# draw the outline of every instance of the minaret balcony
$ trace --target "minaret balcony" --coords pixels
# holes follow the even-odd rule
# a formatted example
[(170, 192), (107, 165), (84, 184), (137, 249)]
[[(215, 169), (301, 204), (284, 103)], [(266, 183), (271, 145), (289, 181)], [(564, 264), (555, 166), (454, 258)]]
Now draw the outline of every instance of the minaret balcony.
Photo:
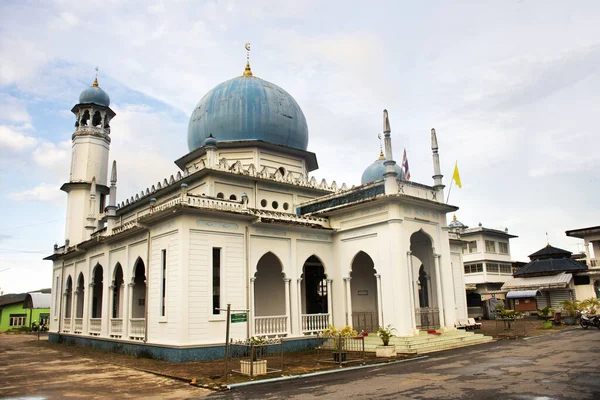
[(93, 126), (78, 126), (75, 132), (72, 136), (73, 140), (76, 136), (85, 135), (91, 135), (98, 136), (102, 137), (106, 139), (110, 142), (110, 128), (105, 128)]

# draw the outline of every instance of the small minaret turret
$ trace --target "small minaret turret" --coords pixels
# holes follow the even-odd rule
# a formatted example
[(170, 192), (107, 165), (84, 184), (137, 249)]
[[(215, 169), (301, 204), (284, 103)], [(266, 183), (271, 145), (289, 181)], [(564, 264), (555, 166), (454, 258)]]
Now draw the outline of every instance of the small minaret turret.
[(75, 131), (72, 135), (72, 155), (70, 175), (70, 180), (60, 188), (68, 194), (68, 212), (66, 224), (65, 237), (71, 245), (75, 245), (90, 238), (91, 234), (98, 228), (98, 216), (104, 211), (105, 199), (109, 192), (107, 184), (108, 162), (110, 143), (110, 122), (115, 115), (114, 111), (110, 109), (110, 99), (107, 93), (100, 88), (96, 77), (92, 85), (81, 93), (79, 97), (79, 103), (74, 106), (72, 111), (75, 116)]
[(385, 157), (384, 165), (386, 168), (384, 175), (385, 194), (397, 194), (398, 190), (397, 173), (395, 169), (396, 162), (393, 159), (391, 139), (391, 130), (387, 110), (383, 109), (383, 125), (384, 135)]
[(116, 160), (113, 160), (111, 171), (110, 185), (109, 194), (109, 203), (106, 208), (106, 212), (108, 233), (111, 233), (116, 221), (116, 195), (117, 187), (116, 189), (117, 177), (117, 165)]
[(443, 175), (441, 173), (440, 163), (439, 159), (438, 148), (438, 143), (435, 129), (433, 127), (431, 130), (431, 144), (433, 156), (433, 161), (434, 173), (433, 177), (434, 181), (434, 185), (433, 187), (436, 191), (440, 192), (438, 199), (442, 203), (444, 198), (443, 191), (445, 187), (442, 182)]
[(207, 158), (206, 167), (214, 167), (218, 164), (217, 155), (217, 140), (213, 136), (211, 132), (205, 140), (204, 145), (206, 149)]

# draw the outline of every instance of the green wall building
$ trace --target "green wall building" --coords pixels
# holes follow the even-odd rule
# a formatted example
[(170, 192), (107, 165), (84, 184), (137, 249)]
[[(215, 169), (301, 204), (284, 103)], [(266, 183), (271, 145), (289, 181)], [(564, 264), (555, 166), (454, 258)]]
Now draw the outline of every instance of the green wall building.
[(38, 324), (44, 324), (48, 325), (50, 312), (50, 297), (51, 299), (50, 289), (43, 289), (32, 293), (10, 294), (0, 296), (0, 332), (4, 332), (12, 330), (30, 329), (34, 321)]

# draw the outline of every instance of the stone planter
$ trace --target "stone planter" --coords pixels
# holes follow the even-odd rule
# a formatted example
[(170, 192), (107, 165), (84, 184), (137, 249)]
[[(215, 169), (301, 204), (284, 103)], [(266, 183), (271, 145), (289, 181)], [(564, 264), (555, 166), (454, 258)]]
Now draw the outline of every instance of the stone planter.
[(566, 325), (575, 325), (576, 321), (576, 317), (568, 316), (562, 318), (562, 322)]
[[(267, 360), (259, 360), (253, 361), (245, 360), (241, 360), (240, 365), (241, 373), (245, 375), (251, 376), (265, 375), (267, 374)], [(252, 367), (252, 375), (251, 374), (251, 369)]]
[(392, 357), (396, 357), (397, 353), (396, 352), (396, 346), (394, 345), (389, 345), (387, 346), (376, 346), (376, 357), (384, 357), (388, 358)]

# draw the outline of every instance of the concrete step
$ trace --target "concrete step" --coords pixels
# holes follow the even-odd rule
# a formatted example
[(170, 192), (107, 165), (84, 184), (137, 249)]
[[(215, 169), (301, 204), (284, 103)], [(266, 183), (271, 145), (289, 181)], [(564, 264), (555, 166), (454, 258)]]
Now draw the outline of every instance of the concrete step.
[[(488, 342), (493, 340), (493, 338), (472, 332), (458, 331), (443, 332), (441, 335), (435, 335), (424, 333), (410, 337), (391, 337), (390, 344), (395, 344), (398, 353), (420, 354), (460, 347), (474, 345)], [(377, 335), (365, 337), (365, 351), (374, 352), (376, 347), (381, 345), (381, 339)]]

